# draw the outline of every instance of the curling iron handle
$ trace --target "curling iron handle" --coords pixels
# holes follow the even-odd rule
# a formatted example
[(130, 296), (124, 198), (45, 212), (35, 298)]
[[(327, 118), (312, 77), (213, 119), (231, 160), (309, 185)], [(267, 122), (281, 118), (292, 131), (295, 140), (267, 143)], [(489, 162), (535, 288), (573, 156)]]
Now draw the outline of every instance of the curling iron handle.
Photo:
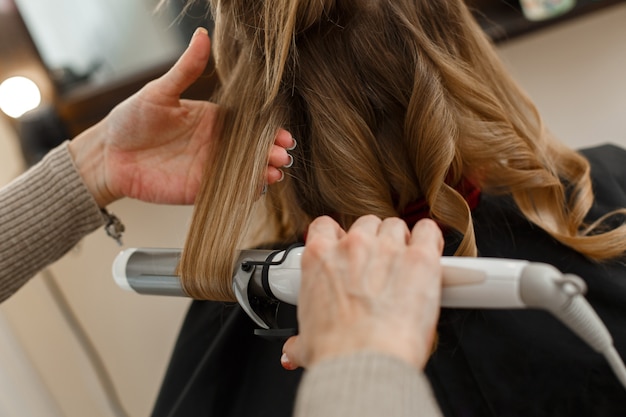
[[(525, 267), (530, 263), (527, 261), (487, 258), (442, 257), (443, 276), (442, 307), (473, 308), (524, 308), (525, 304), (520, 297), (519, 286), (519, 280)], [(290, 250), (285, 256), (285, 251), (276, 253), (269, 261), (284, 259), (281, 264), (270, 266), (268, 282), (272, 297), (286, 303), (296, 305), (300, 287), (301, 271), (301, 257), (305, 247), (299, 247)]]

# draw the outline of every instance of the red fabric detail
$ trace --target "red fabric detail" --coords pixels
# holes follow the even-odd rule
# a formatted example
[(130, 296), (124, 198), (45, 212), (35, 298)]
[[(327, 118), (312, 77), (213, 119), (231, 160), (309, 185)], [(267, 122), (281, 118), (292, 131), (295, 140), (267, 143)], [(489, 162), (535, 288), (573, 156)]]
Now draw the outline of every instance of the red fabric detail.
[[(411, 229), (419, 220), (430, 217), (430, 208), (424, 198), (421, 198), (408, 204), (400, 215), (400, 216), (407, 224)], [(470, 209), (473, 210), (477, 207), (480, 199), (481, 190), (469, 180), (463, 179), (455, 188), (466, 200)]]
[[(408, 204), (400, 215), (399, 217), (405, 221), (410, 229), (421, 219), (430, 217), (430, 208), (424, 198), (421, 198)], [(463, 179), (455, 188), (466, 200), (470, 209), (473, 210), (478, 206), (480, 200), (481, 190), (477, 186), (467, 179)], [(306, 243), (307, 232), (306, 230), (303, 237)], [(331, 217), (336, 219), (336, 215)]]

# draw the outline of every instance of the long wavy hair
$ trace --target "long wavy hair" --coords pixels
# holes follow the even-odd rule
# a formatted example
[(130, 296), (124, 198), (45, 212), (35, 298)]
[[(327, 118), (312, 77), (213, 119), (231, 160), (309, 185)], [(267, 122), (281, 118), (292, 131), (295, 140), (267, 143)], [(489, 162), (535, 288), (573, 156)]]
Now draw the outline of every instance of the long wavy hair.
[[(265, 205), (264, 213), (253, 218), (277, 239), (294, 239), (304, 233), (311, 219), (324, 214), (333, 215), (346, 229), (361, 215), (374, 214), (382, 218), (398, 215), (409, 202), (422, 198), (428, 203), (431, 218), (464, 236), (456, 254), (474, 257), (477, 253), (470, 208), (455, 186), (465, 178), (470, 180), (488, 194), (510, 194), (525, 217), (559, 241), (590, 258), (600, 260), (621, 256), (626, 248), (625, 227), (599, 232), (599, 224), (583, 224), (593, 200), (588, 161), (557, 141), (546, 130), (534, 105), (508, 74), (489, 41), (462, 0), (210, 0), (215, 23), (214, 54), (221, 87), (215, 100), (223, 107), (223, 131), (211, 164), (207, 167), (179, 268), (185, 291), (195, 299), (234, 300), (231, 279), (236, 252), (242, 246), (257, 204)], [(293, 164), (282, 183), (271, 187), (267, 195), (259, 200), (268, 154), (278, 127), (287, 128), (298, 141)]]

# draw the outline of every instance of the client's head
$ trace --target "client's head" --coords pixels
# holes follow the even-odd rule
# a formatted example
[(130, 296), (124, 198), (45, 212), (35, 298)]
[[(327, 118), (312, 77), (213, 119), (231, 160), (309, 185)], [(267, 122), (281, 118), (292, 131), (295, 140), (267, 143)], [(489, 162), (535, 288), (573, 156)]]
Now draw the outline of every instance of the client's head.
[[(471, 256), (476, 254), (470, 207), (455, 187), (466, 178), (488, 193), (510, 193), (525, 216), (558, 239), (592, 257), (616, 256), (577, 236), (592, 200), (587, 161), (549, 137), (534, 106), (505, 71), (492, 47), (462, 0), (211, 0), (215, 21), (214, 56), (222, 85), (215, 100), (223, 107), (223, 134), (216, 146), (216, 155), (206, 171), (180, 267), (184, 288), (193, 297), (221, 300), (233, 299), (231, 283), (235, 250), (241, 248), (258, 198), (269, 151), (278, 127), (288, 129), (299, 142), (284, 182), (270, 188), (268, 195), (260, 200), (266, 209), (254, 218), (272, 231), (275, 240), (293, 240), (303, 235), (310, 220), (319, 215), (332, 215), (346, 228), (360, 215), (397, 216), (411, 202), (423, 198), (431, 210), (428, 215), (463, 238), (456, 253)], [(563, 183), (569, 186), (571, 199), (566, 200)]]

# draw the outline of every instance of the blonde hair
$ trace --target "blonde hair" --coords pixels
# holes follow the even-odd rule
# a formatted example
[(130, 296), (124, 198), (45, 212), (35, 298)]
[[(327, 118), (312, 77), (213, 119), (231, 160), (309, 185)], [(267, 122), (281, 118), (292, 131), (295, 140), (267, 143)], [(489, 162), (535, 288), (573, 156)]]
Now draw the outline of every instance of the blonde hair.
[(212, 0), (211, 4), (215, 19), (214, 54), (222, 86), (216, 99), (223, 109), (223, 131), (213, 161), (207, 167), (179, 268), (186, 293), (198, 299), (232, 300), (231, 278), (237, 249), (241, 249), (263, 181), (268, 154), (278, 128), (284, 127), (298, 139), (294, 164), (283, 183), (270, 187), (268, 195), (260, 200), (267, 210), (262, 223), (279, 239), (294, 239), (304, 233), (309, 222), (318, 215), (333, 214), (346, 229), (361, 215), (397, 216), (408, 203), (422, 197), (429, 204), (431, 217), (464, 237), (456, 254), (474, 257), (477, 253), (470, 208), (454, 186), (466, 177), (488, 194), (510, 194), (525, 217), (564, 244), (595, 260), (609, 259), (623, 254), (626, 247), (624, 226), (598, 235), (598, 225), (584, 225), (584, 218), (593, 202), (588, 163), (583, 157), (559, 143), (545, 129), (534, 105), (508, 74), (491, 45), (462, 0), (261, 0)]

